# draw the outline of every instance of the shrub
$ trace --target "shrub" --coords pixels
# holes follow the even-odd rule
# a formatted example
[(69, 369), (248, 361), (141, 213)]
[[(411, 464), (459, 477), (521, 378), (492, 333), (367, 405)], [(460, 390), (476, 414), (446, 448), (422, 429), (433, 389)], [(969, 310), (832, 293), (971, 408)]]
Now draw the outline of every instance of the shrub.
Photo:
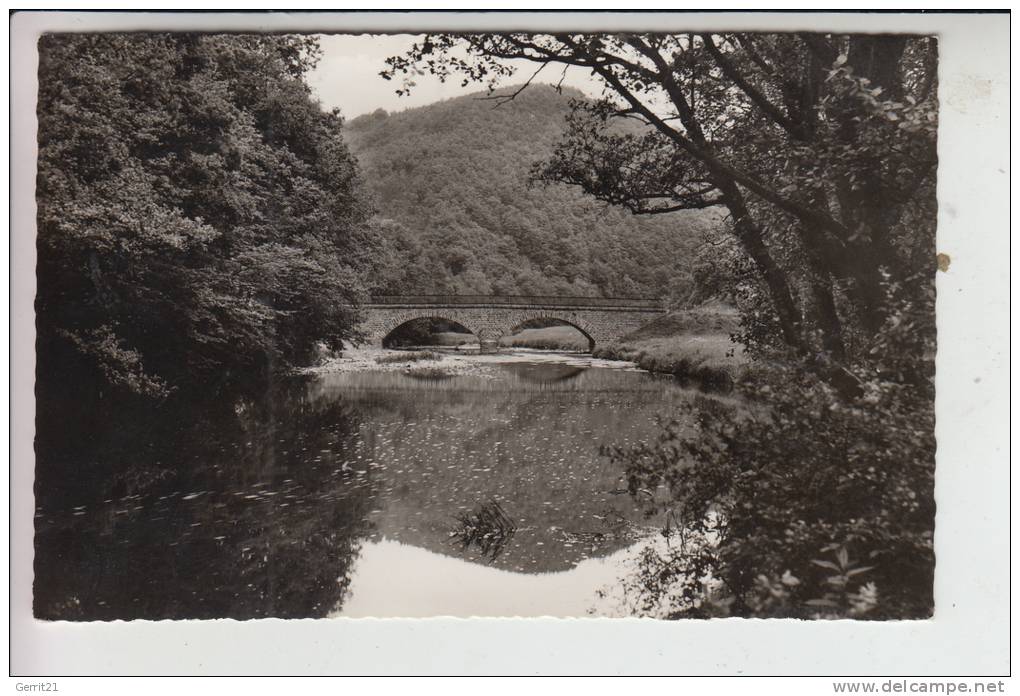
[(876, 379), (864, 382), (865, 394), (851, 403), (840, 399), (829, 386), (795, 369), (760, 370), (749, 407), (690, 411), (693, 428), (675, 420), (665, 423), (658, 442), (608, 450), (607, 454), (625, 468), (629, 491), (645, 504), (648, 515), (663, 515), (671, 543), (666, 551), (645, 550), (637, 574), (625, 581), (641, 612), (669, 617), (774, 616), (809, 618), (925, 618), (933, 613), (934, 441), (933, 403), (925, 389)]
[(404, 351), (384, 355), (376, 358), (376, 364), (383, 364), (406, 363), (431, 360), (437, 361), (443, 358), (443, 354), (433, 351)]

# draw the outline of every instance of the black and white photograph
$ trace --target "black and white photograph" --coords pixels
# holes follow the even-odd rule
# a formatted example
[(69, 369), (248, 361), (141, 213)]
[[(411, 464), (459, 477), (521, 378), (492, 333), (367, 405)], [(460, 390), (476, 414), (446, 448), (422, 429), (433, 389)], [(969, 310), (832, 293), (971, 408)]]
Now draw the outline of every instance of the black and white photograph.
[(791, 20), (788, 30), (673, 30), (339, 31), (133, 30), (45, 31), (37, 39), (35, 213), (31, 614), (39, 622), (384, 618), (796, 619), (805, 622), (929, 622), (939, 613), (936, 436), (936, 278), (952, 273), (956, 250), (939, 245), (941, 38), (937, 32), (800, 30)]

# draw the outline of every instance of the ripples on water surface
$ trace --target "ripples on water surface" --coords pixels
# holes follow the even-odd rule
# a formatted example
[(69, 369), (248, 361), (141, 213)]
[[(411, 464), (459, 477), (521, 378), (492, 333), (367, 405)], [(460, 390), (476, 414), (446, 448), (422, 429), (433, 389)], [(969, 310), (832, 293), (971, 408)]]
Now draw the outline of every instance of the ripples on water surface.
[[(99, 494), (77, 499), (75, 481), (63, 481), (60, 495), (37, 485), (36, 614), (42, 618), (84, 619), (159, 618), (481, 615), (583, 615), (593, 606), (596, 591), (620, 576), (619, 558), (650, 529), (623, 489), (620, 472), (598, 455), (600, 444), (629, 444), (655, 436), (655, 416), (692, 397), (669, 380), (638, 372), (564, 364), (515, 362), (499, 366), (494, 375), (421, 379), (398, 372), (336, 373), (287, 384), (261, 407), (240, 408), (232, 418), (197, 418), (168, 441), (94, 455), (120, 459), (141, 475), (119, 478)], [(457, 515), (469, 515), (492, 500), (512, 519), (516, 529), (495, 558), (450, 539)], [(104, 462), (87, 462), (83, 472)]]

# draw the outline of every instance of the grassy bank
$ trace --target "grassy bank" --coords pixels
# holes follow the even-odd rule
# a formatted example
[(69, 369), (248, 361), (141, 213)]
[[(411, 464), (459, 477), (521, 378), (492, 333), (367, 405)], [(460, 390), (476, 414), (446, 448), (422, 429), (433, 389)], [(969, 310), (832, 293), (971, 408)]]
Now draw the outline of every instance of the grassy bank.
[(711, 303), (694, 309), (675, 312), (666, 315), (615, 343), (596, 347), (593, 357), (635, 362), (642, 368), (653, 372), (670, 374), (712, 390), (728, 391), (745, 373), (747, 361), (742, 346), (731, 341), (730, 336), (738, 329), (738, 316), (734, 309), (721, 304)]
[(587, 351), (589, 347), (587, 338), (577, 330), (570, 326), (562, 325), (540, 328), (527, 328), (502, 339), (501, 345), (512, 347), (551, 350), (580, 351)]

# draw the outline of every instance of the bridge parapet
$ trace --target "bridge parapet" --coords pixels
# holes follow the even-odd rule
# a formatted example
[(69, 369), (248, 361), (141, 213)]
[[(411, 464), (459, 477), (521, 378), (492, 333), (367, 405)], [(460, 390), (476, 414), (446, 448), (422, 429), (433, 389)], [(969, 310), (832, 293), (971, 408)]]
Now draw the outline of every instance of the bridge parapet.
[(366, 306), (479, 306), (556, 307), (618, 309), (643, 309), (659, 312), (664, 311), (662, 301), (657, 298), (609, 298), (557, 296), (503, 295), (427, 295), (387, 296), (372, 296)]

